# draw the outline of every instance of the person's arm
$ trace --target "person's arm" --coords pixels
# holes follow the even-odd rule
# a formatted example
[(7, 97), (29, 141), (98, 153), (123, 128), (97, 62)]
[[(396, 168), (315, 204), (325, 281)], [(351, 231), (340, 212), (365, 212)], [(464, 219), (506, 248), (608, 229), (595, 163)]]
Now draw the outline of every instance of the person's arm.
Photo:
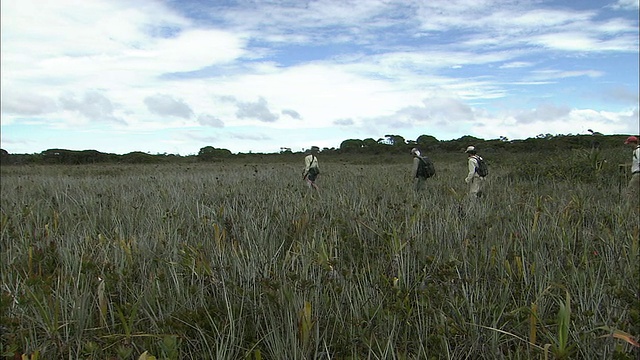
[(468, 172), (469, 170), (467, 177), (465, 178), (465, 182), (468, 183), (469, 183), (475, 174), (476, 170), (477, 162), (473, 157), (469, 157), (468, 164)]
[(412, 178), (416, 178), (420, 160), (418, 157), (414, 157), (413, 161), (413, 165), (411, 174)]

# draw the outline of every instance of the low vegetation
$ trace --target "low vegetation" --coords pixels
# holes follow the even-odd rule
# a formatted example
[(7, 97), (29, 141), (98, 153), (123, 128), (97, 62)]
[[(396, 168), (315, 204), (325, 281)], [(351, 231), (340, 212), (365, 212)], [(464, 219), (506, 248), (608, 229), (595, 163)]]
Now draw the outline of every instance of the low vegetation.
[(181, 164), (30, 165), (1, 167), (0, 238), (2, 355), (6, 358), (141, 359), (499, 359), (638, 358), (640, 327), (639, 220), (619, 194), (626, 175), (617, 168), (630, 155), (622, 148), (609, 151), (563, 150), (543, 155), (502, 152), (484, 154), (491, 168), (483, 199), (466, 200), (463, 180), (466, 169), (464, 153), (434, 153), (437, 174), (423, 193), (414, 194), (408, 174), (412, 162), (408, 154), (384, 156), (383, 161), (320, 157), (320, 193), (312, 193), (301, 179), (302, 158), (263, 165), (246, 161)]

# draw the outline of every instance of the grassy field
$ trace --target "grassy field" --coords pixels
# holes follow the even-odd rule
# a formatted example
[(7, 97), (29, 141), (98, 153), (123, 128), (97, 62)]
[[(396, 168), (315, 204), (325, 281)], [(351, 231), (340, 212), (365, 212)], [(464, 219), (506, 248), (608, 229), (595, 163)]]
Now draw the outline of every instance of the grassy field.
[(426, 191), (416, 194), (408, 177), (411, 164), (409, 155), (379, 164), (321, 160), (320, 193), (312, 194), (301, 179), (301, 163), (243, 164), (32, 166), (2, 166), (0, 234), (2, 357), (32, 359), (460, 359), (637, 359), (640, 353), (634, 342), (640, 334), (639, 220), (622, 201), (617, 163), (626, 161), (626, 151), (597, 155), (576, 151), (544, 157), (486, 154), (491, 167), (484, 198), (472, 202), (465, 198), (465, 155), (436, 155), (437, 176), (429, 180)]

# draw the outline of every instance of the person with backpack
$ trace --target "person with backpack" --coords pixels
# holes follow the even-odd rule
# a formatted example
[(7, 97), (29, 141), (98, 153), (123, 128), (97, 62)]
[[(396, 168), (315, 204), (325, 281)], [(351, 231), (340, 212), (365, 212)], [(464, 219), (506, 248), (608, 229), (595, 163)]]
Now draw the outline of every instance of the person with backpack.
[(624, 143), (630, 146), (633, 150), (631, 168), (631, 178), (625, 190), (625, 197), (629, 205), (636, 210), (640, 212), (639, 201), (640, 203), (640, 146), (638, 137), (634, 136), (629, 136)]
[(416, 147), (411, 150), (413, 157), (412, 178), (414, 178), (414, 190), (418, 192), (424, 189), (426, 183), (426, 179), (431, 177), (435, 175), (435, 168), (433, 162), (427, 156), (422, 156), (420, 152)]
[(482, 197), (482, 185), (486, 176), (488, 175), (488, 169), (483, 158), (478, 155), (474, 146), (468, 146), (465, 152), (468, 154), (468, 173), (464, 181), (469, 185), (469, 196), (473, 198)]
[(309, 154), (304, 158), (305, 166), (303, 172), (303, 178), (307, 183), (310, 189), (318, 190), (318, 187), (315, 182), (317, 178), (320, 173), (318, 162), (317, 155), (319, 148), (316, 146), (311, 146), (313, 147), (309, 150)]

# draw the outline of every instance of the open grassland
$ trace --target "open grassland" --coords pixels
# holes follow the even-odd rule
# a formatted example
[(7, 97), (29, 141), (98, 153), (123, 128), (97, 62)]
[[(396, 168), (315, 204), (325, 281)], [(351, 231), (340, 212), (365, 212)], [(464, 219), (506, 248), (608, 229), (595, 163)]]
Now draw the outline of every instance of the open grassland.
[(636, 359), (640, 353), (634, 343), (640, 333), (639, 219), (621, 202), (617, 163), (626, 159), (614, 154), (607, 164), (589, 154), (574, 152), (547, 158), (515, 156), (493, 160), (484, 198), (470, 203), (464, 196), (465, 156), (435, 158), (438, 173), (423, 193), (415, 194), (408, 176), (411, 157), (400, 157), (386, 165), (321, 161), (320, 193), (314, 195), (301, 180), (301, 163), (229, 164), (3, 167), (0, 224), (2, 355), (13, 359), (15, 354), (44, 359), (130, 359), (152, 355), (164, 359), (498, 359), (560, 358)]

